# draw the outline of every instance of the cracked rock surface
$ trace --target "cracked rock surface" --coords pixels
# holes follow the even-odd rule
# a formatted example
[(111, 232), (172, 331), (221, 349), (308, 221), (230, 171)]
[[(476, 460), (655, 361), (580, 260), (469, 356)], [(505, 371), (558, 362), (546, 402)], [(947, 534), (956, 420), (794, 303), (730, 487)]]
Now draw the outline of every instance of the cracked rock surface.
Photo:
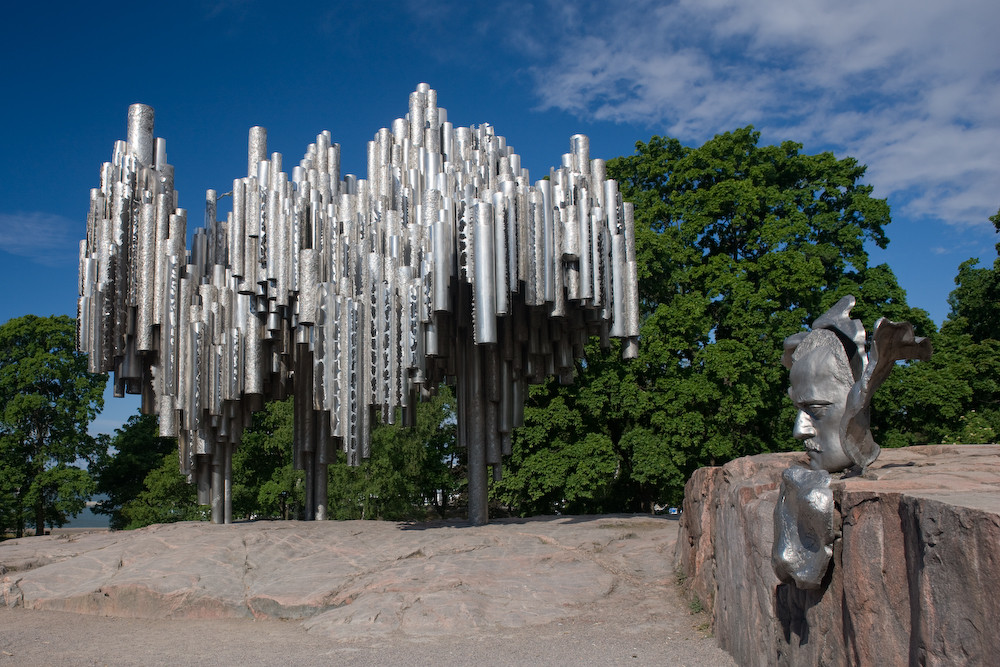
[(657, 516), (614, 516), (498, 520), (480, 528), (457, 522), (406, 524), (365, 521), (337, 522), (251, 522), (220, 526), (201, 523), (160, 524), (136, 531), (21, 538), (0, 543), (0, 562), (6, 569), (0, 589), (8, 609), (0, 610), (0, 623), (53, 612), (76, 612), (57, 617), (137, 619), (164, 619), (168, 622), (209, 621), (273, 629), (277, 621), (316, 642), (437, 642), (438, 649), (463, 638), (488, 642), (527, 633), (556, 640), (567, 631), (599, 634), (666, 647), (680, 639), (712, 657), (687, 664), (726, 664), (728, 659), (704, 633), (704, 618), (693, 614), (678, 594), (670, 557), (677, 534), (677, 522)]

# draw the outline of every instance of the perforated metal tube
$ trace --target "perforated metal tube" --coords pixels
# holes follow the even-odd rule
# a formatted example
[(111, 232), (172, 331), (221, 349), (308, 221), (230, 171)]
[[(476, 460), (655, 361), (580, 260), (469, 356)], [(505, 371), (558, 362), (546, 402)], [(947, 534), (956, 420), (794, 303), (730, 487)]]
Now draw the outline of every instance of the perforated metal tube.
[(142, 165), (149, 166), (153, 164), (154, 142), (154, 109), (146, 105), (137, 103), (130, 106), (128, 112), (128, 122), (127, 135), (128, 149)]

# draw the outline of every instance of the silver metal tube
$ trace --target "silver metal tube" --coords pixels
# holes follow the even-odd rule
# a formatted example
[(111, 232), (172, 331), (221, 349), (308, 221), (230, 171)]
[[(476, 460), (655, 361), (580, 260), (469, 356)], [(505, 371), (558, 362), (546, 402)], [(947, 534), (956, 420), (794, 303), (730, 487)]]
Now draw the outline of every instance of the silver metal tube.
[(474, 236), (475, 249), (474, 254), (474, 337), (476, 344), (497, 343), (496, 310), (496, 281), (494, 256), (493, 206), (485, 202), (479, 202), (477, 209)]
[(153, 348), (153, 327), (155, 303), (156, 253), (156, 212), (153, 203), (146, 203), (141, 206), (139, 225), (139, 250), (137, 279), (138, 285), (138, 297), (136, 331), (136, 346), (139, 352), (150, 352)]
[(309, 249), (304, 249), (299, 252), (299, 271), (298, 280), (300, 287), (298, 298), (298, 315), (300, 324), (312, 325), (316, 322), (317, 302), (317, 284), (318, 272), (317, 267), (318, 257), (316, 251)]
[(232, 524), (232, 458), (233, 452), (231, 444), (226, 443), (223, 448), (223, 482), (224, 486), (223, 493), (223, 522), (226, 524)]
[(418, 148), (423, 146), (425, 121), (425, 109), (426, 99), (424, 94), (416, 91), (410, 94), (409, 107), (409, 122), (410, 126), (409, 137), (412, 148)]
[(593, 305), (599, 307), (604, 305), (605, 297), (603, 292), (604, 276), (607, 269), (607, 263), (605, 259), (605, 239), (604, 212), (601, 207), (593, 207), (589, 217), (591, 240), (590, 247), (591, 269), (591, 288)]
[(212, 523), (219, 524), (223, 524), (225, 519), (224, 494), (224, 464), (215, 456), (211, 466), (211, 515)]
[(579, 252), (579, 298), (583, 300), (591, 300), (593, 296), (593, 288), (591, 268), (592, 252), (592, 243), (590, 217), (591, 211), (588, 198), (585, 190), (581, 190), (580, 204), (576, 207), (578, 216)]
[(496, 315), (501, 316), (508, 314), (510, 306), (510, 284), (509, 275), (510, 269), (508, 247), (509, 238), (508, 233), (509, 216), (508, 202), (503, 192), (497, 192), (493, 194), (494, 226), (494, 246), (493, 250), (495, 297), (494, 308)]
[(612, 283), (612, 302), (613, 314), (611, 332), (611, 336), (620, 338), (626, 336), (626, 300), (625, 281), (628, 275), (625, 259), (625, 239), (623, 235), (615, 234), (612, 238), (612, 261), (611, 265)]
[(111, 161), (101, 166), (101, 187), (91, 191), (86, 236), (80, 247), (79, 345), (89, 353), (93, 370), (115, 372), (115, 393), (143, 392), (143, 410), (159, 411), (162, 436), (177, 436), (181, 469), (197, 480), (216, 520), (231, 521), (230, 457), (252, 415), (268, 399), (297, 395), (295, 465), (308, 467), (307, 515), (326, 517), (326, 470), (333, 441), (342, 444), (352, 465), (368, 454), (372, 414), (393, 422), (401, 405), (404, 425), (413, 423), (418, 394), (425, 397), (445, 375), (458, 378), (458, 439), (469, 451), (470, 520), (486, 523), (486, 467), (499, 479), (501, 457), (511, 452), (511, 431), (523, 422), (526, 385), (554, 374), (568, 381), (589, 333), (624, 337), (623, 355), (636, 355), (639, 318), (632, 210), (606, 175), (606, 164), (589, 158), (589, 139), (575, 134), (559, 168), (531, 187), (520, 157), (490, 125), (454, 128), (430, 86), (421, 83), (409, 98), (408, 116), (379, 131), (370, 146), (367, 179), (340, 175), (340, 151), (328, 132), (321, 132), (288, 178), (278, 152), (267, 158), (266, 129), (257, 126), (248, 133), (247, 176), (233, 180), (232, 211), (219, 221), (218, 192), (207, 190), (204, 222), (188, 253), (186, 212), (179, 207), (164, 141), (152, 139), (152, 109), (138, 105), (129, 111), (128, 141), (116, 142)]
[(256, 176), (259, 162), (267, 159), (267, 132), (266, 128), (258, 126), (250, 127), (248, 141), (248, 159), (247, 176)]
[(566, 261), (578, 261), (580, 252), (580, 230), (579, 219), (576, 205), (571, 203), (564, 207), (560, 207), (559, 211), (560, 215), (560, 221), (562, 232), (562, 259)]
[(153, 166), (154, 136), (154, 112), (153, 108), (143, 104), (136, 103), (130, 106), (128, 112), (127, 138), (129, 151), (136, 156), (139, 163), (145, 166)]

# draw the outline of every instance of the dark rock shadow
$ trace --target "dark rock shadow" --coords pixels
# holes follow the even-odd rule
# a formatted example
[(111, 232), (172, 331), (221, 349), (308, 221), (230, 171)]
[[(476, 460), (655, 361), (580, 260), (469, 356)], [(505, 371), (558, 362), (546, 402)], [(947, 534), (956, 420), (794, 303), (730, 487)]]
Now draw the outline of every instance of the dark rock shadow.
[(778, 640), (779, 665), (790, 661), (794, 665), (798, 647), (810, 644), (810, 632), (809, 611), (821, 601), (830, 585), (833, 575), (834, 567), (828, 567), (819, 589), (799, 589), (794, 584), (782, 583), (776, 587), (774, 595), (774, 608), (781, 634)]

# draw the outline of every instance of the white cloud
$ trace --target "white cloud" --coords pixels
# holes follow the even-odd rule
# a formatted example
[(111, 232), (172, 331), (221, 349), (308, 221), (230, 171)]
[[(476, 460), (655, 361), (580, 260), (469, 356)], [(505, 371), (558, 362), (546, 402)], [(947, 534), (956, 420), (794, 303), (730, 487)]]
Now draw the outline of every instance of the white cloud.
[(30, 259), (46, 266), (57, 267), (65, 266), (69, 262), (75, 266), (79, 252), (79, 241), (83, 233), (82, 229), (83, 223), (62, 216), (39, 212), (19, 212), (11, 214), (0, 213), (0, 250)]
[(869, 178), (880, 196), (890, 196), (904, 215), (938, 218), (952, 224), (982, 224), (1000, 205), (1000, 45), (994, 34), (1000, 25), (1000, 5), (992, 0), (914, 0), (901, 4), (893, 0), (758, 0), (683, 0), (667, 4), (656, 2), (630, 3), (627, 10), (616, 3), (555, 3), (533, 12), (539, 20), (515, 28), (538, 33), (519, 38), (536, 46), (533, 72), (541, 107), (562, 109), (589, 118), (644, 125), (692, 143), (752, 122), (769, 142), (790, 138), (805, 143), (808, 150), (834, 149), (869, 164)]

